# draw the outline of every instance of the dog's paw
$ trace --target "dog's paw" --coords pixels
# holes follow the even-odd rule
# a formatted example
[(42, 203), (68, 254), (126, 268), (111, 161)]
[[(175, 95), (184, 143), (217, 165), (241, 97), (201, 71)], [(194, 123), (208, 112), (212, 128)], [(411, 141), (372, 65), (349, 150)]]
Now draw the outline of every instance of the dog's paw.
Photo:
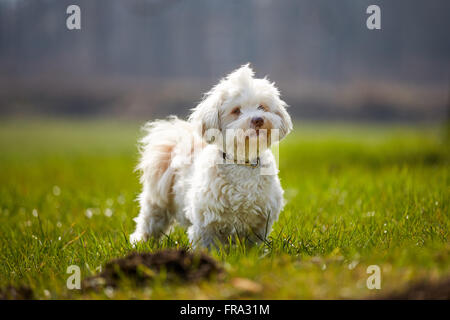
[(135, 247), (137, 243), (141, 241), (145, 241), (146, 239), (145, 234), (139, 233), (141, 232), (134, 232), (134, 233), (130, 235), (130, 242), (133, 247)]

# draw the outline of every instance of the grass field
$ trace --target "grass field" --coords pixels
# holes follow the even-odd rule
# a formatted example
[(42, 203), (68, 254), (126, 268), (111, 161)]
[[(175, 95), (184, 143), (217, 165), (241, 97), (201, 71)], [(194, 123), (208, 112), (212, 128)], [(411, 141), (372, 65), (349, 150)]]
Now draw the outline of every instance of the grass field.
[[(256, 248), (239, 245), (210, 253), (225, 267), (226, 277), (197, 283), (168, 283), (163, 273), (148, 287), (138, 288), (124, 284), (120, 289), (86, 293), (66, 288), (68, 265), (79, 265), (83, 278), (95, 274), (97, 268), (113, 258), (123, 256), (133, 250), (127, 240), (134, 227), (133, 217), (137, 215), (138, 209), (135, 199), (139, 191), (138, 176), (133, 171), (138, 156), (136, 146), (141, 123), (124, 121), (2, 120), (0, 124), (0, 287), (27, 285), (33, 290), (36, 298), (49, 299), (62, 298), (228, 299), (251, 298), (275, 299), (332, 298), (361, 298), (384, 295), (408, 286), (417, 281), (440, 281), (450, 276), (449, 211), (449, 132), (444, 127), (395, 125), (297, 124), (293, 133), (280, 146), (280, 177), (288, 202), (267, 243)], [(151, 251), (167, 247), (189, 247), (188, 241), (183, 229), (176, 229), (160, 243), (147, 243), (139, 246), (138, 251)], [(381, 269), (381, 290), (369, 290), (366, 286), (368, 265), (378, 265)], [(251, 279), (250, 285), (240, 278)]]

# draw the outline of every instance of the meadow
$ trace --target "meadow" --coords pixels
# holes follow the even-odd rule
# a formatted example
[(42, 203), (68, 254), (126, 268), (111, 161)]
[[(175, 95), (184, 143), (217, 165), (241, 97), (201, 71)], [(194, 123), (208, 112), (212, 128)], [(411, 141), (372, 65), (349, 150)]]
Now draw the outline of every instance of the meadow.
[[(190, 248), (185, 232), (177, 227), (160, 242), (150, 241), (133, 249), (127, 240), (134, 227), (133, 217), (138, 213), (136, 197), (139, 192), (138, 176), (134, 169), (138, 159), (137, 144), (143, 122), (119, 120), (3, 119), (0, 123), (0, 289), (9, 285), (30, 287), (37, 299), (130, 299), (234, 299), (249, 298), (272, 299), (321, 299), (383, 297), (420, 281), (439, 282), (450, 277), (449, 208), (450, 149), (449, 128), (442, 125), (311, 123), (297, 122), (292, 134), (281, 143), (279, 155), (280, 178), (288, 202), (267, 242), (257, 247), (237, 245), (209, 252), (225, 269), (225, 277), (192, 283), (167, 282), (164, 274), (158, 275), (150, 285), (140, 288), (127, 283), (118, 288), (94, 292), (70, 290), (66, 287), (67, 266), (79, 265), (83, 278), (93, 275), (111, 259), (124, 256), (132, 251), (149, 252), (165, 248)], [(370, 290), (366, 287), (367, 269), (372, 264), (381, 268), (381, 290)]]

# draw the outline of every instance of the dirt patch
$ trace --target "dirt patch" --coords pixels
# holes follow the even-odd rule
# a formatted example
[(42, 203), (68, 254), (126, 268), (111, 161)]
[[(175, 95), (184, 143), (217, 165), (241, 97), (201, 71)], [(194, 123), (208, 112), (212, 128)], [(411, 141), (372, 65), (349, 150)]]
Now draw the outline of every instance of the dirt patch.
[(402, 300), (450, 300), (450, 278), (438, 282), (422, 281), (412, 285), (402, 290), (397, 292), (393, 292), (383, 296), (379, 296), (374, 299)]
[(32, 290), (28, 287), (24, 286), (16, 287), (12, 286), (8, 286), (0, 289), (0, 300), (29, 300), (34, 299), (34, 295)]
[(124, 258), (115, 259), (107, 263), (102, 272), (96, 276), (88, 278), (83, 281), (83, 289), (97, 289), (103, 287), (118, 287), (118, 282), (122, 279), (130, 279), (135, 281), (137, 285), (145, 285), (159, 273), (163, 271), (167, 276), (167, 280), (198, 281), (203, 279), (207, 279), (214, 275), (220, 275), (223, 271), (216, 261), (205, 253), (192, 253), (185, 250), (164, 250), (153, 253), (132, 253)]

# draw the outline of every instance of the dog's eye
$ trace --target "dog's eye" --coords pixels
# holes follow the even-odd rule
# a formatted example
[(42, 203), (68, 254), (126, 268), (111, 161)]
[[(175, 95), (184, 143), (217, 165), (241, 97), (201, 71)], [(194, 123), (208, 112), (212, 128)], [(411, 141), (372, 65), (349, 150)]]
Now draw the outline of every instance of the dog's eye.
[(268, 109), (265, 105), (261, 104), (258, 106), (258, 110), (267, 111)]
[(235, 115), (237, 115), (241, 114), (241, 111), (239, 106), (234, 108), (233, 109), (231, 113)]

